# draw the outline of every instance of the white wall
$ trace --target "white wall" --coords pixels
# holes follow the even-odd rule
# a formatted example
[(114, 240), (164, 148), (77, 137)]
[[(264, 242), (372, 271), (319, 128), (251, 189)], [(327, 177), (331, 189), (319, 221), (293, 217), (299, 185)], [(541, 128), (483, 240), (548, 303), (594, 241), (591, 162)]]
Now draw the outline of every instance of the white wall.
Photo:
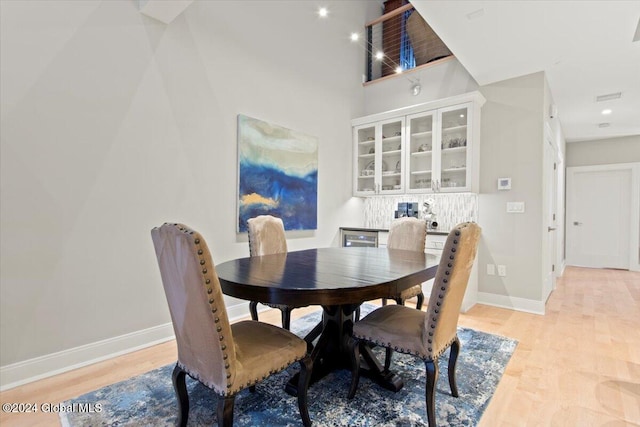
[[(453, 58), (432, 66), (411, 71), (399, 76), (368, 84), (365, 88), (365, 115), (373, 114), (445, 98), (478, 90), (478, 85), (457, 59)], [(412, 95), (410, 90), (415, 81), (421, 84), (421, 92), (416, 96)]]
[[(542, 227), (543, 140), (544, 80), (544, 73), (536, 73), (480, 87), (481, 92), (487, 100), (482, 110), (482, 123), (479, 212), (479, 222), (483, 228), (483, 241), (478, 255), (479, 267), (479, 292), (481, 301), (483, 293), (505, 296), (515, 301), (514, 305), (526, 305), (530, 300), (532, 309), (541, 301), (542, 289), (541, 265), (542, 247), (541, 233)], [(507, 277), (486, 275), (486, 264), (506, 265)], [(520, 214), (506, 213), (506, 202), (525, 202), (525, 212)], [(511, 191), (497, 191), (497, 178), (508, 177), (512, 178)]]
[(566, 162), (568, 167), (579, 166), (586, 166), (625, 163), (636, 162), (640, 162), (640, 135), (631, 136), (588, 141), (572, 142), (567, 145), (567, 154)]
[[(206, 235), (215, 263), (249, 254), (245, 236), (236, 234), (236, 116), (241, 113), (319, 137), (318, 230), (290, 234), (290, 249), (336, 244), (339, 225), (362, 222), (362, 200), (351, 198), (351, 119), (365, 113), (361, 77), (364, 55), (348, 42), (349, 30), (361, 28), (380, 11), (374, 2), (329, 2), (333, 19), (319, 22), (312, 2), (196, 1), (168, 26), (140, 14), (131, 0), (108, 1), (3, 1), (1, 20), (1, 251), (1, 336), (0, 361), (3, 385), (39, 374), (36, 357), (58, 357), (47, 368), (54, 371), (59, 363), (83, 363), (84, 352), (75, 359), (66, 353), (107, 340), (110, 352), (119, 350), (118, 337), (165, 326), (170, 321), (149, 231), (166, 221), (182, 221)], [(229, 299), (230, 312), (245, 312), (247, 303)]]

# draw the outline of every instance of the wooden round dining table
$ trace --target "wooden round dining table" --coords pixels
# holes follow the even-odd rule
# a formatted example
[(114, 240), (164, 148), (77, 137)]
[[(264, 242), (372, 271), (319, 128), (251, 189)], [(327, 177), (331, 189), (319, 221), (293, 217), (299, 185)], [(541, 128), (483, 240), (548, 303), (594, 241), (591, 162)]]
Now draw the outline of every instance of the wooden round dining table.
[[(322, 320), (306, 337), (313, 362), (312, 384), (335, 369), (351, 369), (351, 356), (348, 350), (348, 341), (351, 335), (355, 311), (363, 302), (383, 298), (390, 299), (403, 290), (435, 277), (439, 259), (434, 255), (411, 251), (369, 247), (327, 247), (270, 255), (241, 258), (221, 263), (215, 267), (224, 293), (237, 298), (264, 303), (281, 304), (296, 307), (318, 305), (323, 307)], [(368, 346), (360, 349), (363, 361), (361, 374), (371, 378), (383, 387), (393, 391), (399, 391), (403, 385), (402, 379), (392, 372), (384, 369)], [(286, 386), (287, 392), (295, 395), (297, 391), (297, 378), (293, 377)]]

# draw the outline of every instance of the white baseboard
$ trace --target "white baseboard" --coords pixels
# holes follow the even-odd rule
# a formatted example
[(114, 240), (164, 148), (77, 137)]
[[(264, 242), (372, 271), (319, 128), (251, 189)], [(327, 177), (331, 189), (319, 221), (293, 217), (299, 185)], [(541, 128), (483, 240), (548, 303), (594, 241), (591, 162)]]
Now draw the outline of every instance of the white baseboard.
[(542, 301), (533, 300), (521, 298), (494, 294), (482, 292), (478, 292), (478, 298), (477, 303), (503, 308), (535, 314), (541, 315), (545, 315), (545, 303)]
[[(171, 322), (157, 326), (85, 345), (19, 362), (0, 367), (0, 392), (19, 386), (46, 378), (139, 350), (174, 339), (174, 332)], [(227, 312), (231, 323), (248, 315), (248, 302), (227, 307)], [(266, 310), (270, 307), (258, 305), (260, 311)]]
[(175, 337), (171, 323), (161, 325), (77, 347), (0, 367), (0, 391), (2, 391), (32, 382), (95, 363), (148, 347), (168, 341)]
[(556, 274), (557, 279), (563, 275), (566, 268), (566, 260), (562, 260), (562, 261), (559, 267), (559, 271)]

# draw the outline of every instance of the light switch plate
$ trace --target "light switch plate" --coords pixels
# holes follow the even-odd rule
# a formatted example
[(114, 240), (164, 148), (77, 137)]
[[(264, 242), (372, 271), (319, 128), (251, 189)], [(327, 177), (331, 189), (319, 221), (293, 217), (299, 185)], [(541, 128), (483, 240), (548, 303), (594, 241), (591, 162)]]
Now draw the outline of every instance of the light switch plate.
[(487, 264), (487, 275), (495, 275), (495, 264)]
[(506, 272), (506, 266), (504, 265), (499, 265), (497, 266), (498, 276), (502, 277), (506, 277), (507, 273)]
[(525, 211), (525, 202), (507, 202), (506, 212), (510, 213), (524, 213)]

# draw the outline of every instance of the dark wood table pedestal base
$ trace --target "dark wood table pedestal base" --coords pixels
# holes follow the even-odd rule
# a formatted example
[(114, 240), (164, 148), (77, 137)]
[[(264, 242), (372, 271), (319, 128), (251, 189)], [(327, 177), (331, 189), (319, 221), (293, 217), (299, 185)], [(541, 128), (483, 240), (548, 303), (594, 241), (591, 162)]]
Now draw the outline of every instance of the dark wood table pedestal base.
[[(352, 333), (354, 312), (358, 305), (350, 305), (323, 306), (323, 319), (305, 338), (308, 345), (313, 363), (313, 368), (310, 385), (318, 381), (332, 371), (343, 369), (351, 370), (351, 356), (348, 343)], [(369, 378), (386, 389), (393, 391), (399, 391), (404, 385), (402, 379), (397, 375), (389, 371), (384, 370), (369, 346), (361, 344), (360, 353), (363, 360), (361, 364), (361, 375)], [(289, 380), (285, 387), (286, 392), (293, 396), (297, 396), (298, 373)], [(313, 341), (321, 330), (320, 336), (314, 346)], [(349, 384), (345, 384), (345, 390), (348, 390)]]
[(374, 355), (370, 346), (360, 343), (360, 354), (363, 361), (361, 361), (360, 375), (369, 378), (385, 389), (395, 392), (399, 391), (404, 385), (402, 378), (393, 372), (388, 370), (384, 370), (382, 366)]
[[(439, 264), (439, 256), (418, 251), (365, 247), (330, 247), (267, 255), (247, 257), (229, 261), (215, 266), (224, 293), (237, 298), (265, 303), (288, 305), (292, 307), (323, 306), (323, 320), (305, 338), (313, 363), (311, 383), (316, 382), (332, 371), (345, 369), (351, 372), (353, 352), (349, 351), (354, 321), (354, 313), (361, 303), (396, 294), (414, 285), (434, 278)], [(395, 391), (404, 387), (401, 379), (381, 366), (370, 346), (360, 344), (362, 375), (370, 378), (384, 388)], [(294, 376), (286, 387), (288, 394), (296, 395), (298, 376)], [(345, 384), (345, 395), (350, 385)]]

